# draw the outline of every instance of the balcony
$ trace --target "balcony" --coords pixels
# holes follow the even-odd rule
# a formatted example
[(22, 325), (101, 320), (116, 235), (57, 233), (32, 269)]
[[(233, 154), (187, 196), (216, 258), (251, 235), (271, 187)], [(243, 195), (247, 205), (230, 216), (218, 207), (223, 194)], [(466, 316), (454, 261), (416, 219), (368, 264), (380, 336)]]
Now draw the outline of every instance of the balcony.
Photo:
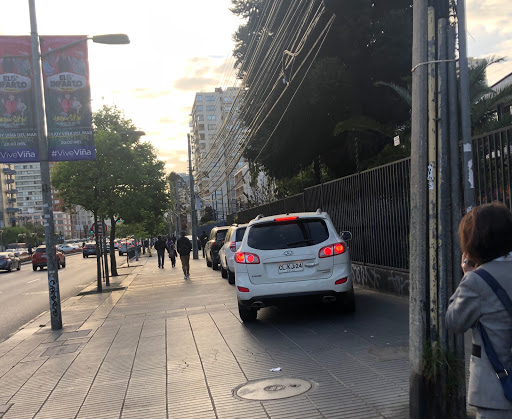
[(6, 210), (9, 213), (16, 213), (20, 212), (20, 209), (19, 208), (11, 207), (7, 207)]
[(17, 202), (17, 199), (15, 198), (8, 198), (8, 203), (12, 204)]
[(11, 175), (15, 175), (16, 173), (16, 171), (12, 169), (8, 168), (3, 168), (3, 173), (6, 174)]
[(6, 192), (9, 194), (17, 194), (18, 190), (17, 192), (17, 189), (8, 189)]
[(12, 184), (16, 181), (14, 179), (10, 178), (6, 178), (5, 181), (6, 184)]

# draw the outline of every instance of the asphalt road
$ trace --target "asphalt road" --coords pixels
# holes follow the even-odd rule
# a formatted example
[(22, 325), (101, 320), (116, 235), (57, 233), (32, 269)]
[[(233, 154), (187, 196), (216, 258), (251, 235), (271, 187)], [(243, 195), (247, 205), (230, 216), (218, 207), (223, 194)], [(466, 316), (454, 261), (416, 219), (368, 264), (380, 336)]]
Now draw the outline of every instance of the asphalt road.
[[(49, 295), (46, 269), (34, 271), (30, 263), (25, 262), (22, 266), (20, 271), (0, 271), (0, 343), (6, 339), (19, 328), (43, 312), (49, 310)], [(82, 289), (96, 280), (96, 257), (83, 258), (81, 253), (76, 254), (66, 255), (66, 267), (59, 270), (59, 280), (61, 301), (78, 294)]]

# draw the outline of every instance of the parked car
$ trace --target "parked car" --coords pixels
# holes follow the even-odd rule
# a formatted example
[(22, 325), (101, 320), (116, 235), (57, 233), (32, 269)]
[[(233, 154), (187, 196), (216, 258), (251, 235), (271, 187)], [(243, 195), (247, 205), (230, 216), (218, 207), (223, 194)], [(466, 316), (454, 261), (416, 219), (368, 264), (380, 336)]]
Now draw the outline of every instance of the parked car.
[[(47, 262), (46, 245), (39, 245), (35, 250), (32, 256), (32, 265), (34, 272), (38, 268), (42, 269), (47, 266)], [(62, 266), (64, 269), (66, 265), (66, 258), (63, 252), (61, 252), (56, 246), (55, 248), (57, 261), (59, 270)]]
[(20, 270), (21, 268), (21, 262), (20, 258), (16, 256), (13, 252), (0, 252), (0, 269), (6, 270), (10, 273), (13, 269)]
[(229, 228), (227, 225), (222, 227), (214, 227), (211, 231), (209, 237), (209, 241), (206, 243), (205, 248), (206, 263), (208, 267), (212, 267), (214, 271), (219, 269), (219, 251), (223, 244), (227, 232)]
[(87, 258), (92, 255), (96, 255), (96, 244), (92, 242), (88, 242), (90, 243), (85, 243), (85, 244), (82, 249), (83, 258)]
[(233, 224), (228, 230), (225, 237), (224, 243), (219, 252), (219, 256), (221, 268), (221, 273), (223, 278), (228, 278), (229, 284), (235, 284), (235, 264), (234, 257), (236, 250), (240, 247), (244, 234), (246, 230), (247, 224), (237, 225), (239, 224)]
[(62, 252), (65, 253), (71, 253), (76, 251), (76, 248), (74, 247), (70, 244), (61, 244), (56, 247)]
[(135, 248), (135, 244), (134, 240), (122, 240), (120, 241), (119, 250), (119, 256), (121, 256), (126, 253), (130, 250)]
[(240, 247), (235, 255), (235, 270), (239, 315), (244, 322), (257, 319), (257, 311), (263, 307), (293, 300), (304, 302), (321, 302), (333, 304), (342, 311), (355, 312), (355, 303), (351, 267), (351, 260), (346, 241), (350, 240), (352, 236), (350, 232), (337, 233), (328, 214), (317, 209), (317, 212), (288, 214), (267, 217), (259, 216), (249, 223)]

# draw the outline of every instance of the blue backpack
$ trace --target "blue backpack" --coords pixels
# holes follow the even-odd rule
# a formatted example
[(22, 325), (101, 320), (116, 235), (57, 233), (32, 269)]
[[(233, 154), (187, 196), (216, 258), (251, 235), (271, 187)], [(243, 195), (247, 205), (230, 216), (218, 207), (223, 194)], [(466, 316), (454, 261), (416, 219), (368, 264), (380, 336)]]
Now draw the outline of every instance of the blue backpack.
[[(496, 373), (497, 378), (499, 379), (502, 385), (505, 397), (512, 402), (512, 369), (510, 364), (505, 368), (501, 363), (492, 345), (489, 337), (484, 327), (479, 322), (477, 326), (480, 332), (485, 350), (488, 358)], [(489, 286), (491, 288), (502, 303), (512, 318), (512, 301), (506, 292), (493, 276), (490, 273), (483, 269), (478, 269), (473, 271), (480, 276)]]

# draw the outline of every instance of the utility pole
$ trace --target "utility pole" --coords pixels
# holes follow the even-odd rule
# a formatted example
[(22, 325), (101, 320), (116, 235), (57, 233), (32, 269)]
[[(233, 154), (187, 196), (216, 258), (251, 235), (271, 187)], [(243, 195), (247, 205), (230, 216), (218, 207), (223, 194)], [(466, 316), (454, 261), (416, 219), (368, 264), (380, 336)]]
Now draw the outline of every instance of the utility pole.
[(197, 216), (195, 208), (195, 200), (194, 183), (192, 170), (191, 151), (191, 138), (190, 134), (187, 134), (188, 138), (188, 146), (189, 168), (190, 195), (191, 203), (191, 213), (192, 235), (193, 259), (198, 259), (197, 231), (197, 219), (196, 221)]
[(464, 340), (445, 329), (444, 320), (449, 298), (460, 280), (460, 260), (456, 235), (461, 209), (457, 179), (452, 179), (460, 169), (458, 123), (458, 100), (455, 67), (455, 32), (449, 23), (451, 3), (447, 0), (414, 0), (413, 7), (412, 119), (411, 142), (411, 217), (410, 240), (410, 342), (409, 346), (410, 366), (410, 417), (415, 418), (448, 417), (465, 419)]
[(35, 104), (40, 162), (43, 206), (46, 249), (49, 295), (51, 326), (52, 330), (57, 330), (62, 329), (62, 317), (59, 282), (58, 275), (58, 263), (56, 258), (54, 222), (53, 211), (53, 201), (51, 191), (48, 146), (45, 128), (43, 99), (41, 75), (40, 50), (35, 5), (35, 0), (29, 0), (29, 6), (31, 30), (31, 36), (33, 76)]

